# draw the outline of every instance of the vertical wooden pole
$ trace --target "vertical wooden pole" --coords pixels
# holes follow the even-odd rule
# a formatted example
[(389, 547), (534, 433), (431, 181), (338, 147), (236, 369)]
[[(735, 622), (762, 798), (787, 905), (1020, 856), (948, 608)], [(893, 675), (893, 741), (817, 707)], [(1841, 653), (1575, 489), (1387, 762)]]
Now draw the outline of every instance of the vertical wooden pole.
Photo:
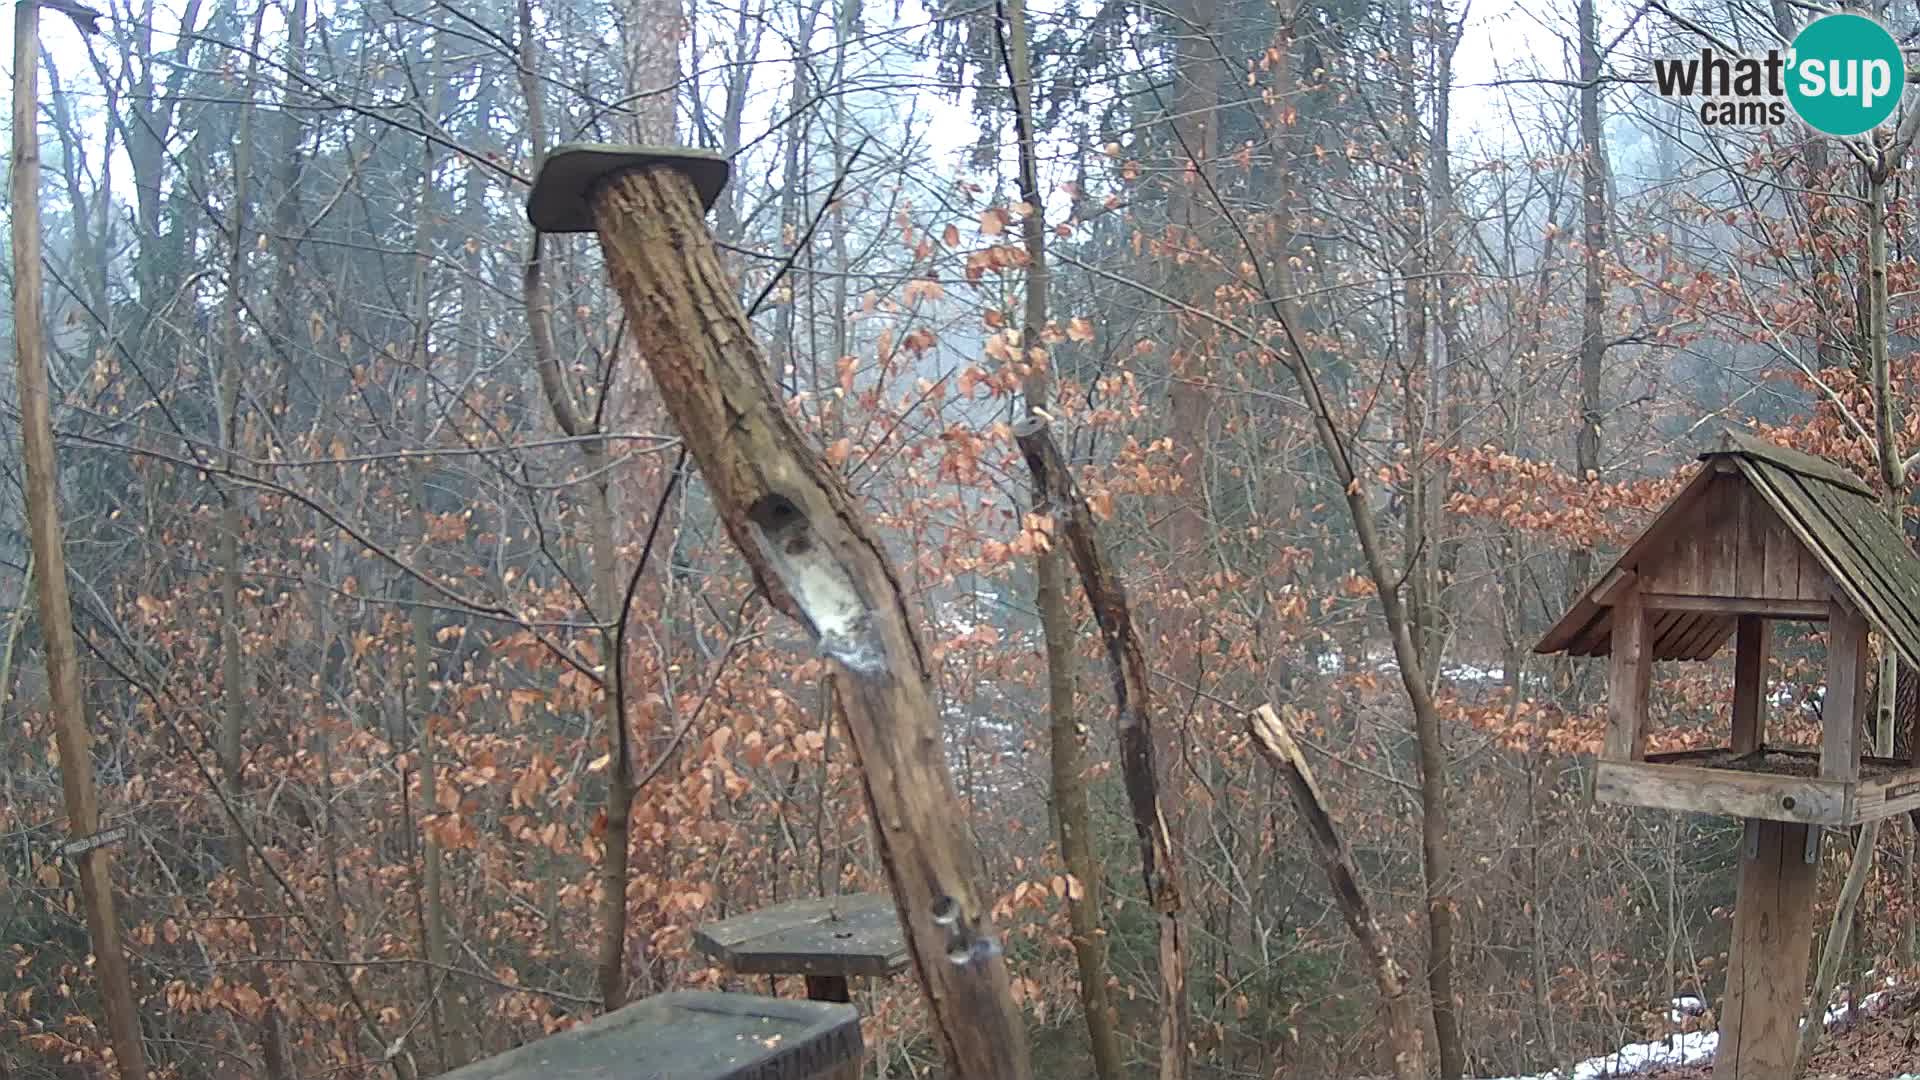
[(1771, 821), (1748, 821), (1748, 829), (1758, 833), (1757, 854), (1743, 844), (1725, 1000), (1720, 1015), (1720, 1037), (1713, 1074), (1714, 1080), (1777, 1080), (1791, 1075), (1797, 1048), (1799, 1021), (1808, 972), (1818, 866), (1805, 860), (1808, 825)]
[[(50, 384), (44, 352), (37, 121), (38, 5), (32, 0), (16, 3), (11, 193), (15, 344), (25, 479), (25, 507), (36, 574), (34, 582), (47, 665), (69, 831), (76, 840), (100, 831), (97, 805), (57, 500), (57, 468), (51, 417)], [(103, 844), (77, 857), (77, 868), (103, 1007), (120, 1077), (126, 1080), (143, 1080), (146, 1064), (111, 886), (111, 849)]]
[(1638, 761), (1644, 757), (1651, 678), (1652, 646), (1648, 614), (1637, 585), (1629, 585), (1614, 604), (1609, 667), (1609, 720), (1603, 754), (1607, 760)]
[(1747, 753), (1760, 749), (1764, 744), (1766, 725), (1767, 666), (1771, 641), (1770, 624), (1765, 618), (1753, 615), (1740, 615), (1737, 623), (1731, 748), (1736, 753)]
[[(809, 975), (804, 977), (808, 1000), (842, 1003), (851, 1003), (849, 979), (844, 976), (817, 976)], [(864, 1053), (862, 1058), (835, 1067), (822, 1074), (817, 1080), (860, 1080), (864, 1065)]]
[(1849, 605), (1836, 598), (1829, 601), (1826, 689), (1822, 709), (1821, 777), (1825, 779), (1857, 780), (1859, 767), (1862, 690), (1866, 653), (1867, 623)]

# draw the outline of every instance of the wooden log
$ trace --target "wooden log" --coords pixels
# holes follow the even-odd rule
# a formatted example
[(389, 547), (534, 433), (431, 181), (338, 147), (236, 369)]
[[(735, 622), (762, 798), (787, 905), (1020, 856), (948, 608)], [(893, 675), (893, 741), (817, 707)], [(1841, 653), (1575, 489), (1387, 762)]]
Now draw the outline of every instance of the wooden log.
[(1360, 886), (1344, 838), (1335, 824), (1305, 758), (1280, 717), (1270, 705), (1263, 705), (1246, 719), (1254, 747), (1283, 778), (1291, 800), (1305, 824), (1342, 915), (1368, 961), (1387, 1016), (1388, 1038), (1394, 1053), (1395, 1075), (1402, 1080), (1423, 1080), (1427, 1076), (1422, 1026), (1407, 990), (1407, 975), (1399, 966)]
[(1034, 414), (1017, 421), (1012, 429), (1033, 478), (1037, 503), (1054, 517), (1056, 542), (1063, 541), (1079, 575), (1103, 638), (1115, 696), (1122, 772), (1140, 851), (1147, 895), (1159, 918), (1159, 967), (1161, 978), (1161, 1047), (1185, 1047), (1187, 1023), (1185, 977), (1186, 958), (1180, 880), (1172, 838), (1161, 806), (1145, 651), (1132, 618), (1124, 584), (1099, 545), (1095, 522), (1043, 415)]
[(1720, 1036), (1713, 1074), (1715, 1080), (1776, 1080), (1791, 1075), (1797, 1048), (1802, 1001), (1806, 991), (1818, 866), (1805, 861), (1808, 826), (1774, 821), (1748, 822), (1748, 830), (1758, 830), (1757, 852), (1748, 852), (1743, 844), (1725, 1001), (1720, 1013)]
[(921, 644), (888, 559), (841, 481), (795, 427), (769, 380), (767, 360), (720, 265), (697, 185), (667, 159), (605, 174), (586, 187), (609, 273), (659, 392), (709, 488), (719, 518), (774, 606), (802, 624), (837, 669), (855, 753), (860, 761), (881, 857), (928, 1006), (930, 1033), (954, 1076), (1024, 1079), (1031, 1076), (1024, 1026), (1011, 998), (1008, 973), (987, 898), (974, 883), (979, 860), (950, 776)]

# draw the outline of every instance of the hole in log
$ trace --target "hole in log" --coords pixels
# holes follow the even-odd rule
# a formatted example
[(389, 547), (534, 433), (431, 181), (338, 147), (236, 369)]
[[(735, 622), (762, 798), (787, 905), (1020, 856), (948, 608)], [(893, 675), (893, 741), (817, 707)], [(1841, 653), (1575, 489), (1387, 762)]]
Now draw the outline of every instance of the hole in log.
[(946, 926), (952, 926), (957, 922), (959, 911), (959, 905), (953, 897), (943, 895), (936, 900), (932, 908), (932, 918), (937, 925)]
[(1783, 796), (1781, 800), (1782, 809), (1790, 811), (1793, 810), (1797, 804), (1794, 796)]
[(786, 589), (822, 652), (858, 675), (878, 675), (886, 670), (884, 651), (874, 627), (871, 611), (849, 571), (843, 567), (801, 506), (787, 496), (771, 492), (757, 499), (746, 511), (768, 571)]

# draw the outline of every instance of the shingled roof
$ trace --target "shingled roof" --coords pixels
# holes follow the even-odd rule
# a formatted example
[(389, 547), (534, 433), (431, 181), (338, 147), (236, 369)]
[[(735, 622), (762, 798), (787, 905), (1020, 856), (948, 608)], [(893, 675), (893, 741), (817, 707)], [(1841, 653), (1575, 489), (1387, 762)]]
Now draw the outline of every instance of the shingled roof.
[[(1701, 510), (1700, 504), (1725, 462), (1730, 463), (1842, 593), (1908, 664), (1920, 668), (1920, 561), (1871, 489), (1856, 476), (1827, 459), (1763, 442), (1741, 432), (1728, 431), (1715, 449), (1700, 454), (1701, 466), (1685, 487), (1599, 581), (1584, 593), (1535, 647), (1535, 652), (1598, 656), (1610, 653), (1612, 607), (1601, 600), (1622, 578), (1659, 562), (1674, 546), (1679, 535)], [(1735, 629), (1736, 615), (1710, 612), (1670, 612), (1654, 628), (1655, 659), (1707, 659), (1716, 653)]]

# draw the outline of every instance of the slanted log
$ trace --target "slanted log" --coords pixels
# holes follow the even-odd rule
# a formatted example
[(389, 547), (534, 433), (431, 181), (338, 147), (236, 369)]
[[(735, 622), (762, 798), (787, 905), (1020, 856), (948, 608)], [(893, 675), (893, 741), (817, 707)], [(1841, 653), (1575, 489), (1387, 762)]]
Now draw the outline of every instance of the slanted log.
[(721, 521), (774, 607), (798, 621), (837, 668), (854, 748), (862, 769), (879, 849), (917, 974), (927, 997), (930, 1029), (952, 1075), (1023, 1080), (1031, 1076), (1023, 1024), (1010, 994), (1009, 977), (987, 898), (975, 884), (979, 858), (950, 777), (922, 647), (889, 560), (841, 481), (795, 426), (769, 381), (767, 360), (724, 273), (704, 217), (702, 190), (669, 156), (630, 155), (633, 159), (582, 184), (611, 278), (664, 404), (705, 480)]
[(1394, 1054), (1395, 1075), (1402, 1080), (1423, 1080), (1427, 1076), (1421, 1024), (1407, 990), (1407, 976), (1392, 956), (1390, 946), (1360, 887), (1348, 847), (1333, 820), (1305, 758), (1280, 717), (1270, 705), (1263, 705), (1246, 719), (1253, 745), (1284, 780), (1291, 800), (1304, 822), (1341, 913), (1366, 957), (1386, 1012), (1389, 1041)]
[(1093, 518), (1044, 416), (1035, 414), (1017, 420), (1012, 429), (1033, 477), (1037, 504), (1052, 515), (1056, 542), (1063, 542), (1079, 574), (1105, 645), (1115, 696), (1122, 771), (1140, 851), (1147, 895), (1158, 916), (1161, 1007), (1160, 1046), (1186, 1046), (1186, 957), (1179, 872), (1167, 822), (1161, 808), (1145, 654), (1122, 581), (1100, 547)]

